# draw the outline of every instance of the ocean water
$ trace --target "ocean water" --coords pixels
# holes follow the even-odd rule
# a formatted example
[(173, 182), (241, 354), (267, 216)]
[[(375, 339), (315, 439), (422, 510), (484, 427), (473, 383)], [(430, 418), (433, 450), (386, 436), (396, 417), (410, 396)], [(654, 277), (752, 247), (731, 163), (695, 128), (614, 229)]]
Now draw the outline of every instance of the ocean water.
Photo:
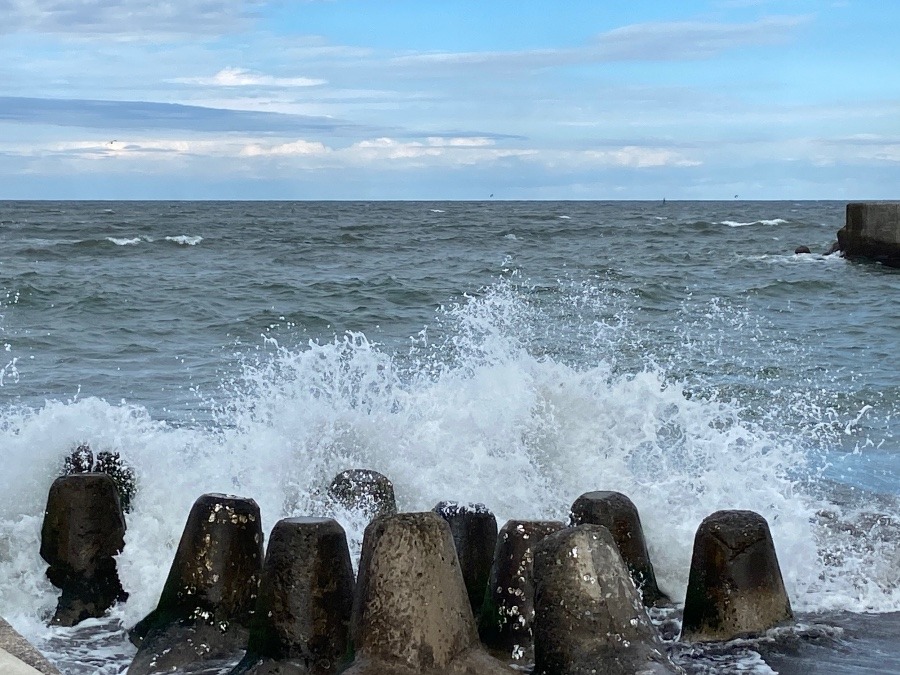
[[(844, 222), (844, 202), (0, 202), (0, 612), (67, 673), (123, 673), (134, 652), (124, 632), (155, 606), (191, 503), (203, 492), (224, 492), (256, 499), (267, 531), (283, 516), (324, 514), (318, 491), (341, 469), (368, 466), (391, 477), (403, 510), (426, 510), (444, 499), (484, 502), (499, 518), (564, 518), (572, 501), (585, 491), (611, 489), (627, 493), (639, 508), (661, 588), (680, 602), (684, 597), (694, 533), (702, 518), (719, 509), (755, 509), (769, 521), (798, 624), (755, 640), (712, 646), (669, 644), (676, 659), (689, 673), (900, 673), (900, 271), (819, 254), (793, 255), (798, 244), (824, 252)], [(129, 599), (106, 618), (72, 629), (46, 627), (57, 598), (37, 551), (46, 493), (69, 451), (81, 442), (120, 453), (137, 474), (138, 490), (118, 566)], [(343, 523), (358, 550), (361, 523)]]

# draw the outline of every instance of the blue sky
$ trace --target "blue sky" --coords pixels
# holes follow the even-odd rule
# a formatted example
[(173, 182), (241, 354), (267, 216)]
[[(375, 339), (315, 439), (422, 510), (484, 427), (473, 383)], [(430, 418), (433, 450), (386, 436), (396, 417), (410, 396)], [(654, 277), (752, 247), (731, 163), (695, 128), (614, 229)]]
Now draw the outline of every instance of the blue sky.
[(182, 0), (178, 3), (141, 0), (0, 0), (0, 198), (99, 199), (483, 199), (731, 199), (888, 199), (900, 197), (900, 2), (867, 0), (648, 0), (621, 2), (538, 0)]

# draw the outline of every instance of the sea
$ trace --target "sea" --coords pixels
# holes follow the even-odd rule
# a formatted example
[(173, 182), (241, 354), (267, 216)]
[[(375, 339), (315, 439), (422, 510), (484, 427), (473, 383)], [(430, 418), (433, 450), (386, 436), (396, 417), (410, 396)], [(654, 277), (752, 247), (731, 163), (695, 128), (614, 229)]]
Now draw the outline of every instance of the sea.
[[(704, 517), (720, 509), (751, 509), (768, 519), (796, 622), (756, 638), (715, 645), (686, 645), (677, 640), (678, 609), (661, 619), (671, 655), (688, 673), (900, 673), (900, 270), (825, 254), (845, 220), (844, 201), (490, 202), (0, 202), (0, 613), (66, 674), (122, 674), (135, 654), (125, 631), (155, 607), (191, 504), (202, 493), (219, 492), (254, 498), (261, 508), (265, 533), (282, 517), (327, 514), (321, 491), (341, 469), (370, 468), (390, 476), (402, 511), (430, 510), (440, 500), (484, 503), (499, 519), (566, 519), (571, 502), (588, 490), (617, 490), (629, 496), (639, 509), (660, 586), (679, 604), (684, 598), (695, 531)], [(136, 473), (137, 489), (117, 570), (130, 597), (104, 617), (73, 628), (48, 627), (58, 597), (38, 551), (48, 487), (62, 471), (65, 456), (80, 443), (119, 454)], [(344, 521), (353, 551), (358, 554), (363, 524)]]

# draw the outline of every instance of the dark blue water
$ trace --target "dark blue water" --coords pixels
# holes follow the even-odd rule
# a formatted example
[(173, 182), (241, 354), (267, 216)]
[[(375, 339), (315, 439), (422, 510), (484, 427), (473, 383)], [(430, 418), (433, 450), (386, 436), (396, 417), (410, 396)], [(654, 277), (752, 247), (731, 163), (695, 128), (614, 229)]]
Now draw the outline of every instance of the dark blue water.
[(39, 623), (56, 600), (36, 553), (43, 499), (65, 453), (80, 441), (119, 452), (137, 469), (141, 485), (119, 567), (131, 599), (115, 617), (128, 626), (153, 607), (189, 504), (202, 492), (223, 491), (257, 498), (270, 527), (280, 517), (317, 512), (313, 490), (347, 465), (364, 464), (392, 476), (403, 508), (424, 510), (446, 497), (484, 502), (503, 518), (559, 516), (586, 489), (619, 489), (639, 505), (661, 581), (674, 598), (683, 597), (693, 532), (702, 518), (718, 508), (753, 508), (769, 519), (792, 600), (808, 628), (763, 646), (685, 660), (695, 672), (726, 672), (767, 662), (786, 672), (870, 672), (829, 666), (857, 649), (853, 629), (864, 624), (859, 611), (889, 619), (900, 607), (900, 551), (895, 545), (900, 443), (900, 272), (874, 264), (853, 263), (836, 256), (792, 254), (799, 244), (824, 252), (844, 222), (843, 202), (474, 202), (394, 203), (4, 202), (0, 211), (0, 449), (7, 463), (0, 506), (0, 536), (18, 544), (0, 555), (0, 597), (7, 617), (73, 672), (117, 672), (130, 653), (114, 629), (104, 647), (88, 648), (93, 670), (78, 670), (64, 655), (77, 638)]

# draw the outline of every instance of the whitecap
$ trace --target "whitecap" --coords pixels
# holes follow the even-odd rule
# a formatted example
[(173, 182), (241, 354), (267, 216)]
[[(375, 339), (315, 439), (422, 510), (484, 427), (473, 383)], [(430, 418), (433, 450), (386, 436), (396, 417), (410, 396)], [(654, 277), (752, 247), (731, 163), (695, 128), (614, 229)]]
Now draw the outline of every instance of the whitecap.
[(110, 237), (106, 237), (106, 241), (108, 241), (118, 246), (132, 246), (137, 245), (146, 240), (142, 237), (124, 238)]
[(181, 245), (192, 246), (196, 245), (203, 241), (203, 237), (201, 236), (177, 235), (179, 236), (169, 236), (165, 237), (166, 241)]
[(570, 220), (571, 218), (570, 216), (566, 215), (559, 215), (558, 218), (561, 219), (566, 220)]
[(445, 211), (441, 209), (430, 209), (429, 211), (432, 213), (445, 213)]
[(778, 225), (790, 222), (781, 218), (776, 218), (774, 219), (764, 219), (746, 222), (729, 220), (720, 221), (716, 224), (725, 225), (733, 228), (740, 227), (744, 227), (756, 225)]

